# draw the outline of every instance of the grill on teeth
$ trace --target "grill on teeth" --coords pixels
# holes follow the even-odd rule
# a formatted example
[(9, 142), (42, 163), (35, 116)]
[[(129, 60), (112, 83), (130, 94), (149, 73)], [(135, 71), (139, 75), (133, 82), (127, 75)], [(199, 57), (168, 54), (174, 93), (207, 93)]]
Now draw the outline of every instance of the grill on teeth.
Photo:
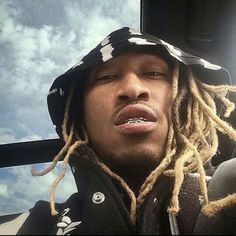
[(131, 124), (132, 123), (139, 123), (147, 121), (148, 120), (142, 117), (137, 117), (139, 118), (131, 118), (127, 119), (125, 123)]

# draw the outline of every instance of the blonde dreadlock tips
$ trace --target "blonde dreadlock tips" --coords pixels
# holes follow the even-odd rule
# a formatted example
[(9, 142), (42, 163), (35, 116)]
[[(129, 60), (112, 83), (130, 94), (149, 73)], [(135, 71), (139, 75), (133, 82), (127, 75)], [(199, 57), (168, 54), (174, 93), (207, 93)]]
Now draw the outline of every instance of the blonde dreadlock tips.
[[(178, 198), (185, 174), (198, 171), (200, 188), (204, 201), (203, 210), (209, 215), (213, 215), (223, 207), (236, 203), (236, 194), (232, 194), (221, 201), (208, 202), (208, 198), (206, 184), (206, 176), (204, 170), (204, 164), (214, 156), (218, 147), (218, 143), (217, 130), (226, 133), (231, 139), (236, 141), (236, 131), (217, 116), (216, 105), (213, 97), (218, 98), (226, 107), (225, 115), (229, 116), (234, 109), (234, 104), (224, 97), (216, 94), (220, 92), (231, 91), (236, 92), (236, 87), (223, 85), (221, 86), (210, 86), (198, 81), (193, 75), (189, 66), (186, 70), (188, 76), (180, 89), (179, 80), (179, 64), (176, 62), (172, 77), (172, 95), (173, 107), (172, 112), (166, 144), (166, 149), (164, 157), (159, 164), (150, 174), (146, 179), (140, 189), (140, 193), (137, 199), (134, 193), (127, 184), (121, 177), (114, 173), (103, 163), (94, 156), (96, 162), (106, 174), (117, 180), (126, 191), (131, 200), (130, 211), (131, 220), (135, 224), (138, 209), (161, 175), (174, 176), (174, 186), (171, 201), (171, 205), (167, 211), (177, 214), (180, 209)], [(67, 99), (62, 129), (62, 133), (66, 144), (55, 158), (50, 166), (42, 172), (38, 173), (33, 170), (33, 175), (43, 175), (53, 170), (60, 159), (64, 156), (64, 163), (60, 174), (53, 183), (50, 193), (50, 199), (51, 213), (54, 215), (58, 213), (55, 207), (54, 197), (56, 188), (65, 175), (67, 165), (70, 158), (82, 144), (88, 143), (87, 133), (83, 129), (85, 141), (81, 141), (73, 122), (68, 135), (67, 133), (70, 107), (73, 93), (72, 88)], [(186, 119), (182, 122), (179, 111), (183, 100), (187, 101), (186, 113)]]

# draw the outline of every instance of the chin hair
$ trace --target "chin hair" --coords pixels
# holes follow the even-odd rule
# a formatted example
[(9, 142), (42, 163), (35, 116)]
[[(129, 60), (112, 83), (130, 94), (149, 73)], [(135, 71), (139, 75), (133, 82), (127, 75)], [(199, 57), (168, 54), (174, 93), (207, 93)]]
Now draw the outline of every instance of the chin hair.
[(110, 168), (116, 172), (121, 173), (128, 173), (126, 172), (136, 173), (149, 172), (155, 169), (160, 162), (161, 158), (161, 154), (157, 153), (153, 153), (155, 152), (148, 150), (143, 151), (145, 152), (140, 152), (137, 154), (134, 153), (136, 152), (132, 152), (131, 155), (129, 154), (120, 155), (110, 158), (108, 162), (107, 163), (110, 167)]

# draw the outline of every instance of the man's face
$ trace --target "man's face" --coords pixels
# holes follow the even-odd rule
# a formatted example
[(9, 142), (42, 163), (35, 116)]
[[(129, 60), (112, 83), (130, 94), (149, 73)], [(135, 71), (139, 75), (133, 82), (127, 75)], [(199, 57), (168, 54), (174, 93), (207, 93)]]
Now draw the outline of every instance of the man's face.
[(165, 149), (168, 131), (170, 113), (172, 104), (171, 100), (172, 90), (171, 82), (172, 78), (172, 72), (166, 62), (158, 56), (145, 53), (125, 53), (110, 60), (92, 71), (85, 89), (84, 100), (84, 116), (85, 126), (89, 138), (90, 144), (103, 160), (111, 166), (132, 168), (138, 164), (141, 168), (148, 165), (155, 167), (159, 162)]

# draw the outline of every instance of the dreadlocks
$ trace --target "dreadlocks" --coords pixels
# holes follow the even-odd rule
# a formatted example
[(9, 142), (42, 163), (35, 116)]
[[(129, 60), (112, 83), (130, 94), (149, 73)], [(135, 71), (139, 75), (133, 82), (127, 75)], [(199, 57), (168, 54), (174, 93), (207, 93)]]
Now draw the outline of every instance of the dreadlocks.
[[(203, 210), (207, 215), (212, 216), (222, 208), (236, 203), (236, 193), (225, 198), (209, 203), (207, 191), (206, 176), (204, 166), (217, 152), (218, 144), (218, 140), (217, 131), (228, 135), (231, 140), (236, 141), (236, 131), (226, 122), (221, 119), (217, 114), (216, 101), (217, 98), (226, 108), (224, 116), (227, 118), (234, 109), (234, 104), (221, 93), (236, 92), (236, 86), (230, 86), (226, 85), (216, 86), (208, 85), (198, 80), (192, 72), (189, 66), (184, 67), (185, 76), (184, 80), (179, 74), (180, 69), (179, 63), (176, 63), (173, 70), (172, 89), (172, 99), (173, 103), (172, 110), (172, 114), (169, 121), (170, 125), (167, 139), (165, 155), (158, 166), (149, 175), (141, 187), (139, 195), (136, 198), (134, 193), (122, 178), (113, 172), (103, 163), (94, 156), (94, 160), (107, 174), (119, 181), (131, 199), (130, 215), (133, 222), (135, 222), (137, 210), (144, 200), (147, 194), (150, 192), (160, 176), (163, 175), (174, 177), (174, 185), (172, 195), (171, 203), (168, 210), (171, 213), (175, 214), (180, 210), (178, 198), (185, 174), (194, 172), (199, 174), (199, 182), (203, 200)], [(55, 189), (65, 174), (66, 168), (70, 157), (75, 154), (80, 146), (88, 143), (85, 129), (83, 133), (85, 141), (80, 140), (75, 127), (75, 120), (70, 127), (69, 135), (67, 132), (69, 124), (68, 120), (69, 118), (71, 102), (73, 94), (73, 90), (71, 90), (66, 105), (62, 130), (65, 145), (59, 153), (54, 159), (50, 166), (41, 172), (31, 171), (34, 176), (40, 176), (46, 174), (54, 169), (58, 161), (64, 157), (64, 163), (60, 174), (53, 183), (50, 195), (51, 212), (54, 216), (57, 212), (55, 208), (54, 197)], [(186, 108), (183, 110), (184, 102)], [(185, 113), (185, 118), (182, 117)]]
[(85, 140), (83, 141), (78, 139), (79, 136), (75, 130), (75, 127), (74, 122), (71, 126), (69, 136), (67, 133), (67, 128), (69, 117), (69, 112), (74, 89), (74, 87), (71, 87), (71, 90), (68, 97), (66, 105), (64, 118), (62, 126), (62, 130), (63, 138), (65, 142), (65, 144), (61, 150), (54, 158), (51, 164), (44, 170), (40, 172), (35, 171), (37, 170), (32, 169), (31, 172), (33, 176), (42, 176), (48, 173), (53, 170), (58, 162), (59, 161), (64, 157), (63, 166), (60, 174), (55, 180), (52, 185), (50, 193), (50, 200), (51, 214), (53, 215), (57, 215), (58, 213), (56, 209), (55, 208), (55, 204), (54, 197), (56, 188), (58, 184), (63, 178), (65, 175), (67, 165), (69, 161), (70, 156), (83, 144), (87, 144), (88, 142), (88, 138), (86, 135), (86, 131), (84, 135), (85, 136)]

